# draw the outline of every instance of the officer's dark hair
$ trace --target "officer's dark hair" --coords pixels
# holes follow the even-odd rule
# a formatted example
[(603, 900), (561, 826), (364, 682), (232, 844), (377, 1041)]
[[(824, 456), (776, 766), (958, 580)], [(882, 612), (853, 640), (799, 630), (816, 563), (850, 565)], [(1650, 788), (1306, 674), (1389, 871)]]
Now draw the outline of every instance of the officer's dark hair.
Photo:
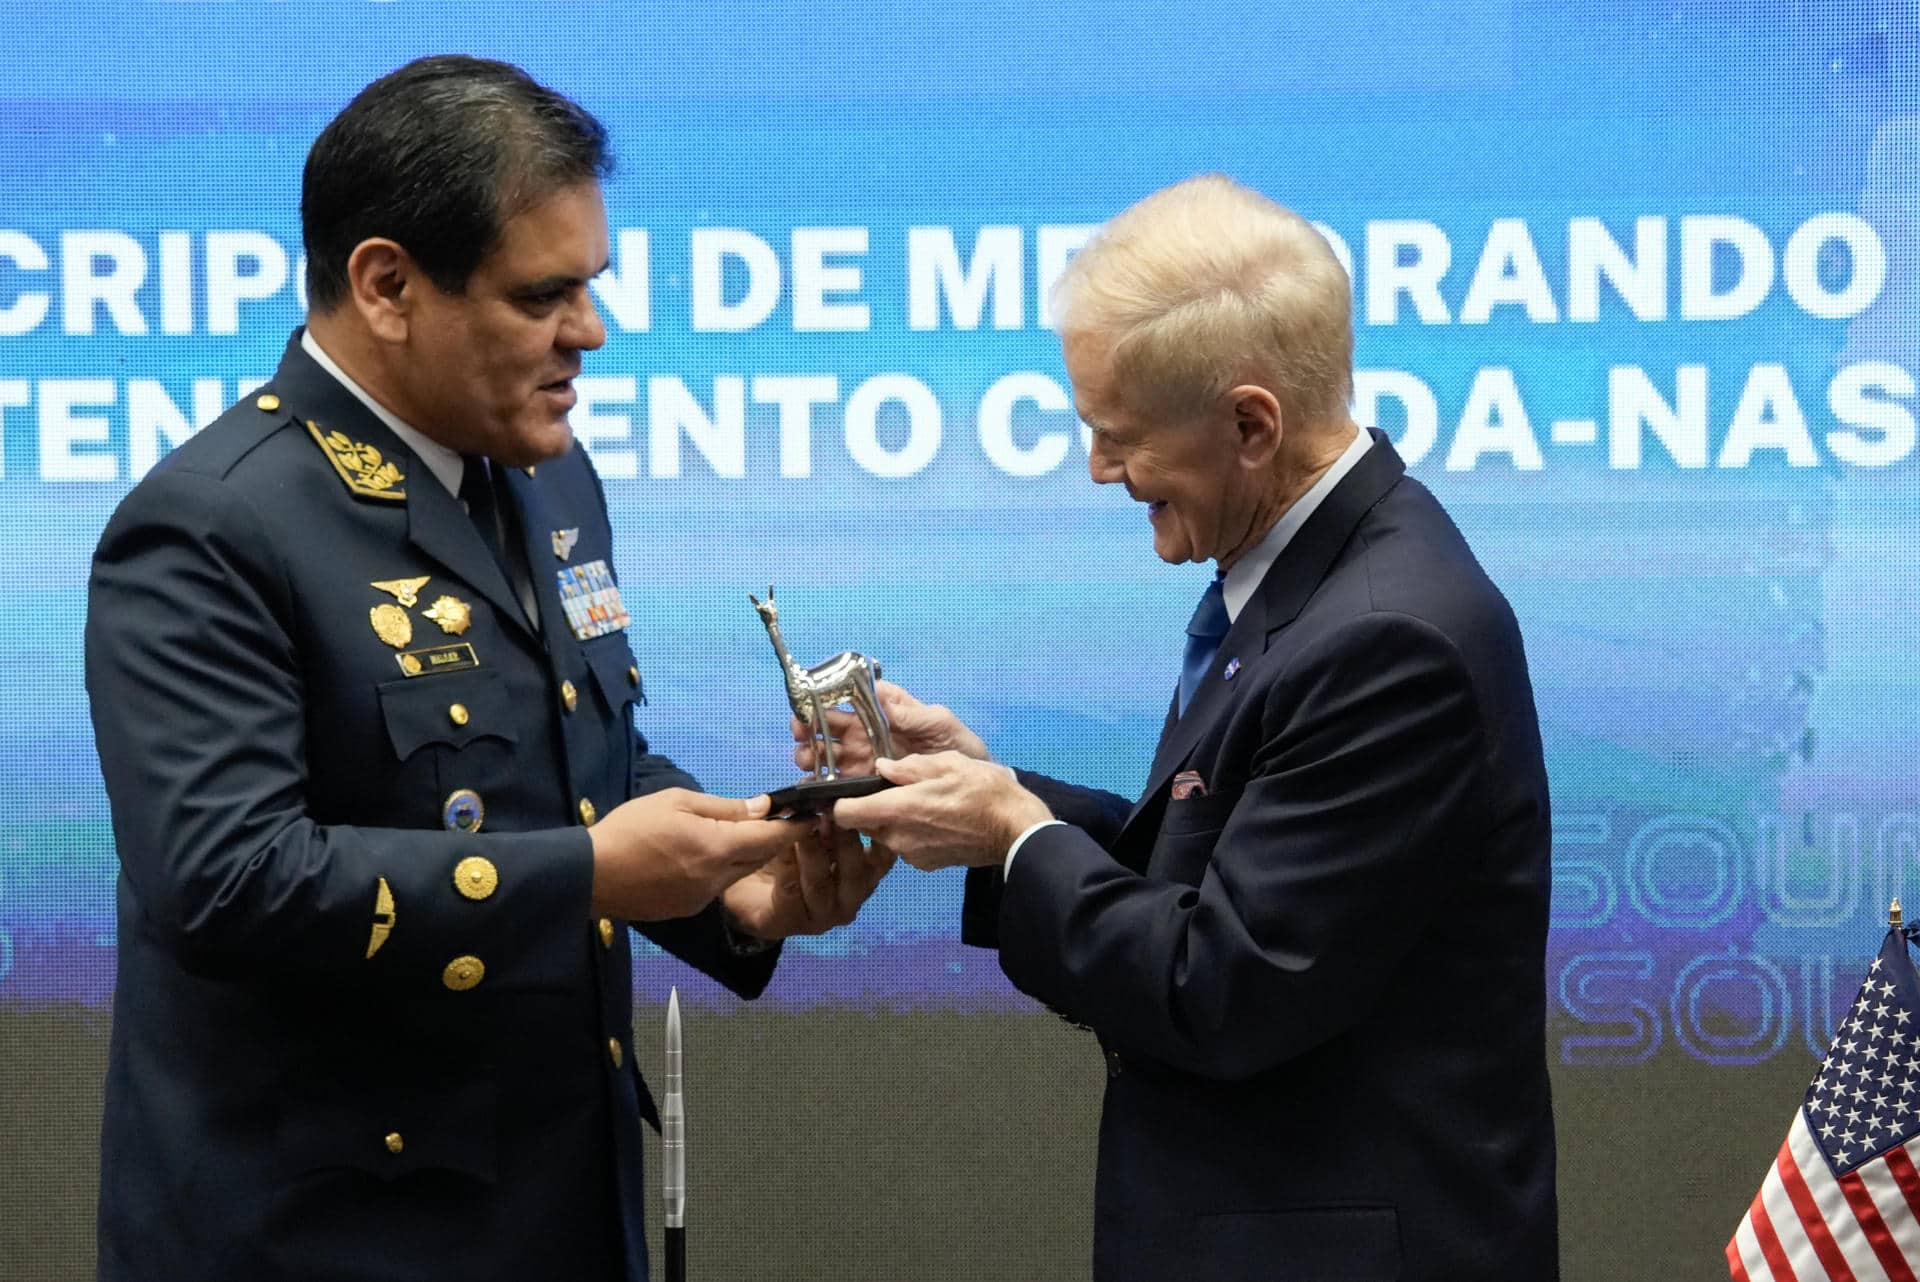
[(509, 219), (562, 190), (610, 174), (613, 165), (604, 126), (586, 110), (508, 63), (447, 54), (414, 61), (368, 85), (323, 130), (308, 153), (303, 176), (301, 208), (309, 306), (327, 312), (348, 296), (347, 262), (355, 247), (369, 238), (388, 238), (401, 245), (441, 291), (458, 294), (495, 245)]

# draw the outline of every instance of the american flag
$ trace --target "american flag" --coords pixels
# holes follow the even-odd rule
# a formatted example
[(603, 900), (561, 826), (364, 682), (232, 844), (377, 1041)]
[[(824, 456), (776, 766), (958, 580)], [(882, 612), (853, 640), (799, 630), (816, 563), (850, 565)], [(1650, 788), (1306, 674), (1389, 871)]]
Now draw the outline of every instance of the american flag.
[(1836, 1280), (1915, 1282), (1920, 1269), (1920, 1171), (1915, 1170), (1914, 1141), (1920, 1134), (1920, 979), (1908, 955), (1906, 932), (1891, 928), (1808, 1091), (1772, 1167), (1725, 1251), (1732, 1282), (1808, 1282)]

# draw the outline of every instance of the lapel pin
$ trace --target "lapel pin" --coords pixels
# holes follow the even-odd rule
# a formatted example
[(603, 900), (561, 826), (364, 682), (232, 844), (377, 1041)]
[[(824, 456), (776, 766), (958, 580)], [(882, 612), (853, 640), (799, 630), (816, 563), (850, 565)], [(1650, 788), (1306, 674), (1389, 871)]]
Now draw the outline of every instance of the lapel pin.
[(557, 558), (563, 561), (568, 559), (579, 538), (579, 527), (566, 529), (554, 530), (551, 535), (552, 549)]
[(1241, 661), (1236, 657), (1230, 659), (1225, 668), (1223, 674), (1223, 680), (1232, 680), (1241, 667)]

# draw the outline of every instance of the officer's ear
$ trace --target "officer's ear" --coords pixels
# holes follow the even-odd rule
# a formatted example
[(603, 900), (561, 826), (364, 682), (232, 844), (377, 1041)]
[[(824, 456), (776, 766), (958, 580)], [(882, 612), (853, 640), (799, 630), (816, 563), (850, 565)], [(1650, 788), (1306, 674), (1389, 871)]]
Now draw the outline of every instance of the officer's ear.
[(348, 301), (371, 334), (382, 342), (404, 343), (409, 335), (419, 291), (429, 285), (424, 274), (404, 248), (390, 239), (373, 237), (357, 244), (347, 262)]

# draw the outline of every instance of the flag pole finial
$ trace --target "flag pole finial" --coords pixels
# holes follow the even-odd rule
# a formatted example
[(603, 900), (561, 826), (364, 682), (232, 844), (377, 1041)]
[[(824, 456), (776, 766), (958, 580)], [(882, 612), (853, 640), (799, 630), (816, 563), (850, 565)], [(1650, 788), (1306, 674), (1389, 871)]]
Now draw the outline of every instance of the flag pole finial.
[(1900, 899), (1896, 897), (1891, 900), (1889, 910), (1889, 929), (1901, 929), (1903, 921), (1903, 914)]

